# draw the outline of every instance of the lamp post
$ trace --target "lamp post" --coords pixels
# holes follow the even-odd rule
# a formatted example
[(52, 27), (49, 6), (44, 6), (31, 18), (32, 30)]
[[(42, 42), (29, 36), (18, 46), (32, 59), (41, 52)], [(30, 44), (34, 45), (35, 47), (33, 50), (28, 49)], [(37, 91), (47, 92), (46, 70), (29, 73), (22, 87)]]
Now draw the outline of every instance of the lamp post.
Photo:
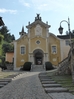
[[(71, 52), (71, 59), (72, 57), (72, 48), (71, 37), (70, 24), (70, 19), (68, 17), (68, 21), (64, 20), (63, 19), (60, 23), (60, 25), (59, 29), (58, 29), (60, 34), (64, 33), (63, 32), (63, 27), (61, 25), (62, 22), (66, 22), (68, 25), (68, 30), (70, 38), (70, 42)], [(72, 74), (72, 79), (74, 83), (73, 71), (72, 60), (71, 62), (71, 66)]]
[(59, 29), (58, 29), (60, 34), (64, 33), (63, 32), (63, 27), (61, 25), (62, 22), (66, 22), (68, 25), (68, 30), (70, 37), (70, 45), (71, 43), (71, 36), (70, 25), (70, 19), (68, 17), (68, 21), (64, 20), (63, 19), (60, 23), (60, 25)]

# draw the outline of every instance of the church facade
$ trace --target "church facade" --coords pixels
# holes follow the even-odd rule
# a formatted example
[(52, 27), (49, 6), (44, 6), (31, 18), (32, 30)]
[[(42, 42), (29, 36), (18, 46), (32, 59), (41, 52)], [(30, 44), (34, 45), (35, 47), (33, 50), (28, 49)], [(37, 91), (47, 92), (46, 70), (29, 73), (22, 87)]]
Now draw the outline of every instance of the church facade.
[(37, 14), (37, 16), (35, 18), (34, 22), (32, 23), (29, 22), (27, 26), (25, 27), (28, 29), (28, 33), (24, 32), (24, 27), (22, 27), (22, 31), (18, 33), (21, 35), (19, 36), (21, 37), (13, 42), (14, 44), (14, 70), (19, 70), (24, 63), (30, 61), (28, 62), (32, 62), (32, 64), (37, 65), (44, 65), (45, 63), (45, 62), (49, 61), (54, 65), (58, 65), (59, 62), (63, 60), (63, 59), (67, 57), (67, 54), (69, 50), (69, 46), (65, 46), (65, 41), (63, 39), (59, 39), (58, 37), (53, 34), (49, 32), (49, 28), (52, 26), (48, 25), (48, 22), (44, 23), (41, 18), (39, 14)]

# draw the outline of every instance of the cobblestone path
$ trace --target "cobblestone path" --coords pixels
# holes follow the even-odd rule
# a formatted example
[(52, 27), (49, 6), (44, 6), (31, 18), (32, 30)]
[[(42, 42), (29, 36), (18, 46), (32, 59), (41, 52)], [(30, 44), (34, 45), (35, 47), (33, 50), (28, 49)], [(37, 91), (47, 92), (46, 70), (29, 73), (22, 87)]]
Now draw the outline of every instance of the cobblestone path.
[(51, 99), (48, 94), (45, 93), (44, 88), (42, 88), (42, 86), (38, 77), (39, 72), (25, 72), (25, 73), (18, 75), (15, 79), (14, 78), (12, 82), (0, 89), (0, 99)]

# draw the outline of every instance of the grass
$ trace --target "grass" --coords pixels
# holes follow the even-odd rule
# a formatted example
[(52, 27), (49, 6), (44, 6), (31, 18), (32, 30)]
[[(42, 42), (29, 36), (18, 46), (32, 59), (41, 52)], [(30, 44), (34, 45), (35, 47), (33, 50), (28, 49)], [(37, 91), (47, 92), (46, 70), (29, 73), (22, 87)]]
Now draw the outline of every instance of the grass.
[(4, 71), (0, 72), (0, 79), (4, 78), (10, 75), (14, 75), (18, 72), (2, 72)]
[(70, 90), (68, 91), (73, 91), (70, 93), (74, 94), (74, 83), (72, 81), (72, 76), (70, 75), (60, 75), (62, 76), (58, 75), (60, 76), (52, 76), (52, 79), (56, 81), (56, 82), (61, 84), (63, 88), (64, 87), (68, 89)]

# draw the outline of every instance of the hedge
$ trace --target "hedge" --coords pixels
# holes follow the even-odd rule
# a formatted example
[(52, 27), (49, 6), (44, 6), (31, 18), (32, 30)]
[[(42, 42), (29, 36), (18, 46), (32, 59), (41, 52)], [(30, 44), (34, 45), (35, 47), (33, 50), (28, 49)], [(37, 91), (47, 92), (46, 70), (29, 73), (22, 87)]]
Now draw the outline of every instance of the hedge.
[(31, 69), (31, 64), (33, 63), (29, 62), (25, 62), (23, 66), (24, 67), (19, 70), (30, 71)]
[(45, 62), (45, 66), (46, 70), (50, 70), (54, 69), (54, 68), (51, 62), (47, 61), (49, 62)]

